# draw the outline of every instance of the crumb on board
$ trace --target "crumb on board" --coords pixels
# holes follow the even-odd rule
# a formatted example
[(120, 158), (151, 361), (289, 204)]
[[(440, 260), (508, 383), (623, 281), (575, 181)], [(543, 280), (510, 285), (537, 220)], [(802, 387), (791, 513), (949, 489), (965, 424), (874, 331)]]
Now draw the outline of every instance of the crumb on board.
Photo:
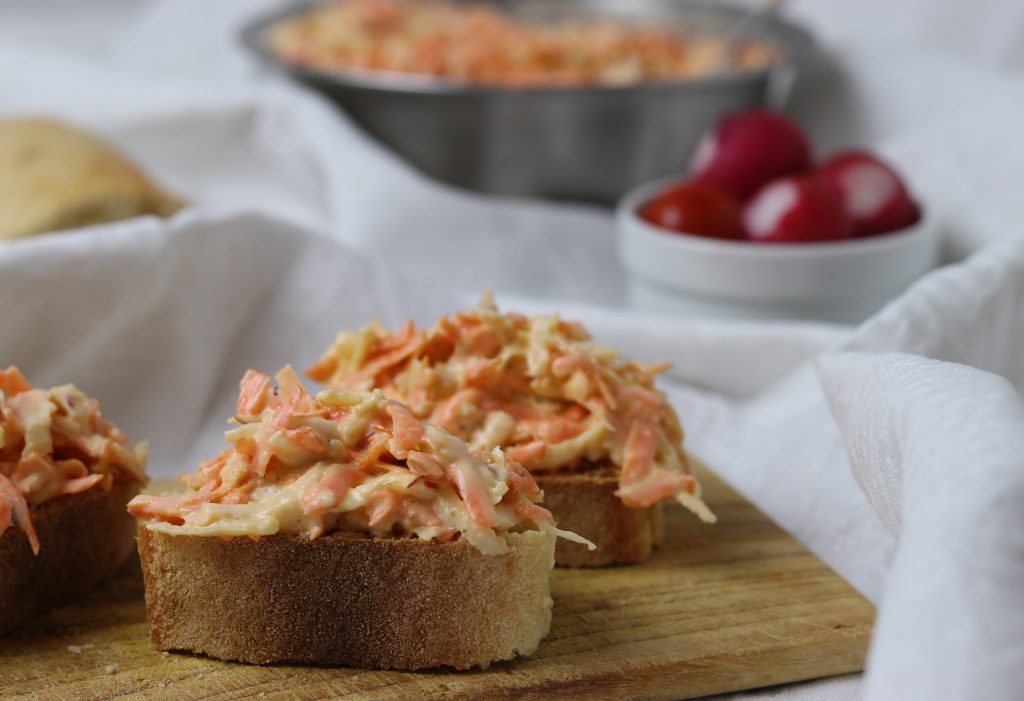
[(109, 675), (114, 674), (118, 669), (118, 663), (112, 663), (104, 666), (104, 672)]
[(169, 651), (164, 651), (160, 654), (163, 656), (170, 656), (170, 655)]
[(96, 644), (88, 643), (89, 644), (77, 645), (67, 645), (67, 651), (73, 654), (79, 654), (84, 651), (94, 649)]

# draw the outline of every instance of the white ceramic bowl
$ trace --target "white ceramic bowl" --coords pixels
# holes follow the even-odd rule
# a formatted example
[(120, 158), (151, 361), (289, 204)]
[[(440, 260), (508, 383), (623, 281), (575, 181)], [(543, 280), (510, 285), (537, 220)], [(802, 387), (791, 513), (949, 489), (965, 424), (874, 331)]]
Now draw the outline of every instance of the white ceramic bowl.
[(642, 310), (695, 317), (739, 319), (796, 319), (855, 324), (868, 318), (936, 264), (940, 238), (927, 210), (919, 223), (900, 232), (868, 238), (813, 244), (767, 244), (721, 240), (671, 232), (649, 224), (639, 216), (639, 209), (679, 177), (648, 183), (628, 193), (620, 202), (617, 213), (620, 253), (627, 272), (627, 288), (631, 305)]

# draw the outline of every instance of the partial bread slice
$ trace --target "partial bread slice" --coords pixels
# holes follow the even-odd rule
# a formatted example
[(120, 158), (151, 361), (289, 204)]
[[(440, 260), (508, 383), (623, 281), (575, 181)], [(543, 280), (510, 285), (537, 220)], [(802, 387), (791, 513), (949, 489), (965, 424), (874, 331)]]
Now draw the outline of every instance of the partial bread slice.
[(444, 544), (412, 538), (374, 538), (342, 532), (313, 539), (280, 534), (259, 539), (170, 535), (139, 526), (139, 550), (145, 581), (148, 619), (153, 642), (162, 650), (183, 650), (250, 663), (295, 662), (413, 670), (444, 665), (464, 669), (533, 653), (550, 627), (552, 601), (548, 592), (555, 537), (551, 532), (531, 531), (506, 535), (512, 551), (504, 555), (484, 555), (464, 539)]
[(134, 550), (135, 520), (126, 511), (127, 502), (139, 491), (135, 482), (115, 482), (109, 493), (95, 488), (76, 494), (56, 498), (32, 508), (30, 513), (40, 544), (39, 555), (34, 555), (24, 532), (12, 525), (0, 536), (0, 633), (5, 632), (51, 609), (86, 593), (114, 576)]
[(543, 505), (553, 514), (558, 528), (574, 532), (597, 544), (597, 549), (592, 551), (581, 545), (561, 539), (555, 548), (555, 561), (558, 566), (579, 567), (641, 563), (649, 557), (654, 547), (663, 543), (664, 535), (661, 508), (658, 503), (646, 508), (629, 508), (614, 494), (619, 487), (617, 468), (599, 467), (588, 470), (545, 473), (534, 473), (534, 477), (544, 493)]
[(51, 231), (69, 229), (146, 215), (170, 216), (183, 206), (182, 202), (156, 185), (136, 166), (110, 146), (91, 134), (45, 118), (0, 119), (0, 241)]

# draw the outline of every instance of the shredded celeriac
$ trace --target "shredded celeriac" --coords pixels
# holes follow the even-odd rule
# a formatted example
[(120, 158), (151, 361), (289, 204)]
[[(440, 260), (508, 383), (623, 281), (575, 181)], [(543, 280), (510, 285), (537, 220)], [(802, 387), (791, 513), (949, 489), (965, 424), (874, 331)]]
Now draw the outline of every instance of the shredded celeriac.
[(188, 488), (184, 494), (136, 496), (128, 508), (152, 530), (177, 535), (236, 537), (241, 536), (300, 535), (311, 538), (338, 531), (361, 533), (373, 536), (411, 536), (443, 543), (462, 537), (485, 554), (503, 554), (509, 549), (503, 533), (541, 529), (589, 545), (587, 540), (555, 529), (550, 513), (539, 505), (542, 493), (527, 471), (498, 448), (486, 453), (476, 452), (441, 428), (419, 421), (407, 408), (378, 391), (353, 393), (329, 390), (310, 396), (290, 367), (286, 367), (273, 379), (251, 369), (241, 382), (234, 427), (225, 434), (230, 447), (183, 478)]
[(649, 366), (621, 360), (617, 351), (594, 344), (583, 326), (552, 315), (527, 316), (499, 312), (488, 294), (476, 309), (441, 318), (426, 330), (409, 322), (393, 334), (375, 323), (360, 330), (342, 332), (307, 375), (341, 391), (382, 390), (385, 396), (404, 402), (417, 417), (439, 425), (480, 451), (499, 447), (533, 474), (611, 464), (619, 469), (618, 495), (628, 507), (645, 507), (672, 497), (707, 522), (715, 518), (700, 498), (700, 489), (682, 445), (684, 434), (674, 409), (654, 384), (655, 375), (669, 366)]
[(31, 520), (31, 508), (62, 495), (75, 494), (94, 488), (109, 491), (115, 480), (126, 480), (145, 484), (146, 445), (142, 442), (133, 447), (117, 427), (102, 418), (99, 403), (70, 384), (46, 389), (34, 389), (16, 367), (0, 370), (0, 535), (14, 522), (25, 532), (34, 553), (39, 553), (39, 541)]

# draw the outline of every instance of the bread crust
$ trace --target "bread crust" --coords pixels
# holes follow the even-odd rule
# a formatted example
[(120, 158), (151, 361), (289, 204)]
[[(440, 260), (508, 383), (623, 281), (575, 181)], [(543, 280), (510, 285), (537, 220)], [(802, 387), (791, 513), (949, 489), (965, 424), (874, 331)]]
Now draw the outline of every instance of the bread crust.
[(533, 474), (544, 493), (544, 506), (551, 511), (559, 529), (572, 531), (590, 540), (598, 546), (592, 551), (581, 545), (561, 539), (555, 549), (555, 565), (570, 567), (589, 567), (641, 563), (649, 557), (653, 549), (664, 542), (664, 530), (660, 503), (644, 508), (629, 508), (614, 494), (618, 487), (618, 470), (610, 467), (596, 467), (585, 470)]
[(40, 553), (35, 555), (24, 532), (15, 526), (9, 527), (0, 537), (0, 633), (4, 633), (53, 608), (85, 594), (115, 575), (134, 550), (135, 520), (126, 511), (127, 502), (139, 491), (137, 483), (116, 481), (109, 492), (93, 488), (77, 494), (58, 497), (32, 508), (30, 512), (40, 545)]
[(463, 669), (534, 652), (550, 627), (552, 602), (549, 592), (555, 537), (551, 532), (532, 531), (507, 535), (512, 552), (495, 556), (484, 555), (463, 539), (443, 544), (411, 538), (374, 538), (341, 532), (313, 539), (283, 534), (257, 539), (171, 535), (149, 530), (143, 523), (139, 530), (139, 551), (145, 582), (148, 619), (153, 642), (159, 649), (192, 651), (218, 658), (253, 663), (293, 662), (411, 670), (445, 665)]

